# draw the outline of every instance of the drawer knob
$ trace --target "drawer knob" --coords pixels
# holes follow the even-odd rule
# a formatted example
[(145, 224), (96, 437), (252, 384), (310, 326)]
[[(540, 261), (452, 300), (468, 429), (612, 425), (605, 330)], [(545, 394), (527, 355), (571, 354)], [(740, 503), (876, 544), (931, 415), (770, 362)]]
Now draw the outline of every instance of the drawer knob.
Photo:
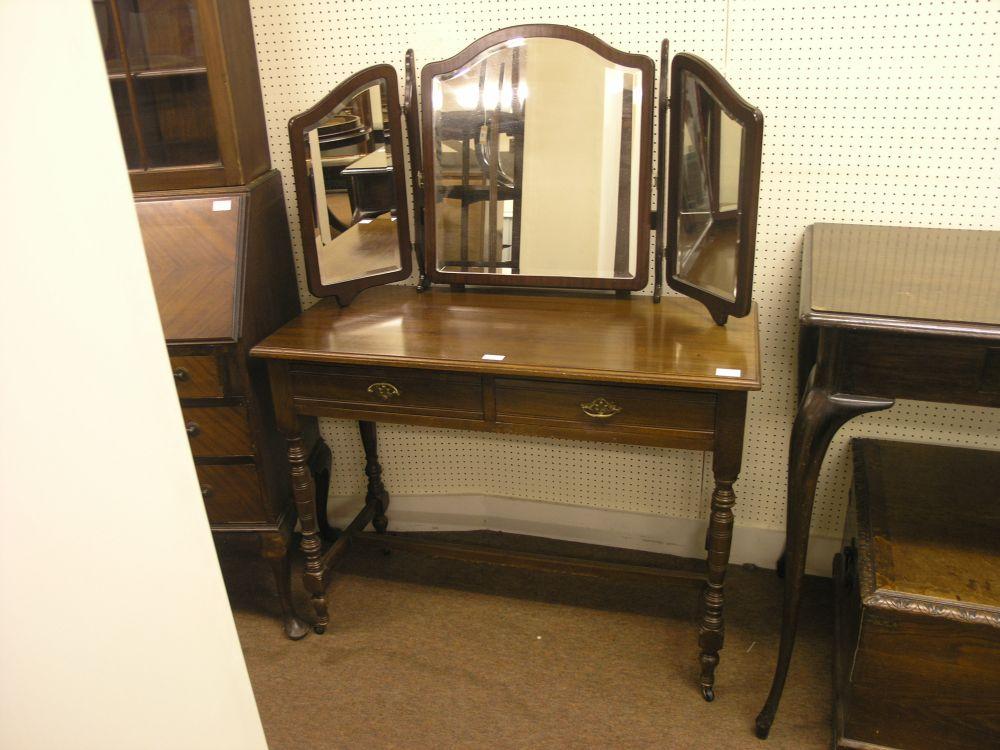
[(189, 373), (184, 367), (173, 368), (173, 376), (176, 382), (183, 382), (188, 381), (190, 377)]
[(399, 397), (401, 394), (400, 390), (393, 384), (385, 382), (376, 382), (367, 387), (367, 392), (376, 396), (383, 401), (389, 401), (390, 399)]
[(214, 492), (213, 488), (209, 485), (201, 485), (201, 494), (203, 499), (207, 499), (211, 497)]
[(599, 397), (588, 403), (580, 403), (581, 408), (585, 414), (593, 418), (606, 419), (614, 416), (623, 410), (616, 404), (602, 397)]
[(189, 437), (193, 438), (200, 434), (200, 427), (197, 422), (192, 421), (188, 421), (185, 425), (186, 431)]

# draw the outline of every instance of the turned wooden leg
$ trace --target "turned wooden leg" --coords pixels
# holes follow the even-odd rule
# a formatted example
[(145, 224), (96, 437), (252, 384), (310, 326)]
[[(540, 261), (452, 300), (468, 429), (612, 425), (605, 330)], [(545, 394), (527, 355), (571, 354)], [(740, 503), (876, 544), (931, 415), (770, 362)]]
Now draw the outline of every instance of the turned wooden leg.
[(303, 578), (304, 586), (311, 595), (312, 602), (316, 615), (316, 621), (313, 629), (318, 634), (324, 633), (329, 620), (325, 592), (322, 558), (322, 543), (317, 518), (315, 485), (307, 461), (303, 440), (300, 433), (287, 438), (288, 454), (293, 494), (302, 532), (300, 546), (305, 558)]
[(707, 701), (714, 700), (715, 670), (719, 661), (719, 652), (724, 644), (724, 621), (723, 616), (724, 594), (724, 581), (729, 559), (733, 530), (735, 494), (732, 488), (733, 480), (716, 478), (715, 488), (712, 495), (707, 558), (708, 566), (707, 582), (703, 592), (703, 603), (702, 620), (699, 630), (700, 662), (701, 670), (700, 683), (703, 697)]
[(288, 555), (288, 537), (280, 532), (264, 532), (259, 535), (262, 556), (269, 562), (276, 582), (283, 622), (284, 631), (289, 639), (298, 640), (304, 637), (308, 632), (308, 626), (298, 617), (293, 608), (290, 577), (291, 573)]
[(711, 510), (706, 540), (707, 562), (707, 577), (702, 599), (702, 617), (699, 628), (700, 687), (705, 701), (714, 701), (715, 672), (724, 640), (724, 581), (730, 553), (733, 531), (733, 508), (736, 498), (732, 487), (740, 471), (746, 412), (746, 393), (722, 392), (717, 395), (717, 409), (713, 450), (713, 470), (715, 485), (711, 500)]
[(309, 467), (313, 477), (315, 486), (316, 514), (318, 528), (322, 537), (328, 541), (335, 541), (339, 534), (339, 530), (335, 529), (329, 524), (328, 513), (328, 499), (332, 470), (332, 456), (329, 446), (321, 439), (317, 439), (309, 460)]
[(382, 482), (382, 470), (378, 459), (376, 423), (369, 421), (359, 421), (359, 426), (366, 459), (365, 472), (368, 478), (368, 488), (366, 498), (366, 502), (374, 507), (375, 511), (372, 523), (377, 533), (386, 533), (388, 522), (386, 514), (389, 504), (389, 495)]
[(827, 387), (815, 385), (825, 379), (824, 374), (814, 370), (807, 387), (793, 426), (789, 457), (787, 526), (784, 571), (784, 590), (780, 645), (776, 669), (769, 695), (756, 720), (756, 733), (761, 740), (767, 737), (774, 719), (786, 679), (796, 635), (811, 519), (818, 476), (831, 440), (841, 426), (857, 415), (892, 407), (894, 400), (832, 393)]

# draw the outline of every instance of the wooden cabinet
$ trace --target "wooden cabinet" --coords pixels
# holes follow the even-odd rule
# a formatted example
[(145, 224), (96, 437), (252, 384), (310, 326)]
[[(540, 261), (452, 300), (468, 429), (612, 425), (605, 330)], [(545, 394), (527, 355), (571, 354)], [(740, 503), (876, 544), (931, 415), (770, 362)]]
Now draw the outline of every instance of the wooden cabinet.
[[(249, 347), (300, 312), (280, 177), (273, 169), (246, 186), (136, 196), (136, 206), (183, 417), (182, 427), (187, 431), (211, 528), (216, 534), (239, 533), (258, 536), (263, 555), (271, 562), (278, 584), (286, 633), (295, 639), (307, 632), (291, 606), (287, 550), (295, 518), (287, 485), (288, 465), (282, 440), (276, 431), (264, 363), (248, 360)], [(313, 470), (329, 475), (329, 451), (318, 437), (315, 419), (303, 422)]]
[(853, 487), (843, 554), (837, 555), (834, 566), (836, 604), (835, 653), (835, 747), (840, 748), (895, 748), (939, 750), (996, 747), (1000, 744), (1000, 556), (996, 540), (1000, 539), (1000, 453), (972, 449), (855, 438)]
[(270, 162), (249, 5), (245, 0), (93, 0), (126, 158), (134, 191), (168, 190), (241, 185), (249, 182), (269, 169)]

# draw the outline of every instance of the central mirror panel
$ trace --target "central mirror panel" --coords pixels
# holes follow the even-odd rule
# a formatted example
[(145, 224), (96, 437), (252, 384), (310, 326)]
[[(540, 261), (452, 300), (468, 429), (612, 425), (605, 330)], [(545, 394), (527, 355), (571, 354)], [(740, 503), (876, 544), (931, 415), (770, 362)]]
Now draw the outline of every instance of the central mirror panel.
[(425, 155), (428, 211), (427, 241), (432, 279), (446, 282), (621, 289), (641, 289), (648, 275), (650, 151), (652, 64), (647, 58), (616, 51), (588, 34), (565, 27), (521, 27), (491, 34), (453, 59), (424, 67)]

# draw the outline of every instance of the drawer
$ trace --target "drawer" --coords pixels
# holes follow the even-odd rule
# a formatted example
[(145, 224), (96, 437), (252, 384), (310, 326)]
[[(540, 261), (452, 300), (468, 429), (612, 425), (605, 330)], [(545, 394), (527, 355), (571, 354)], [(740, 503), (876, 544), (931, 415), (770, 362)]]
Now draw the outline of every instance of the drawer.
[(499, 378), (495, 382), (497, 422), (542, 424), (612, 431), (627, 429), (714, 432), (715, 396), (709, 393), (653, 388)]
[(253, 456), (253, 450), (246, 408), (241, 406), (182, 407), (185, 424), (194, 457)]
[(222, 397), (224, 393), (216, 357), (209, 355), (199, 356), (171, 356), (170, 360), (178, 393), (181, 398), (193, 398)]
[(266, 522), (272, 520), (263, 501), (256, 468), (253, 464), (237, 464), (215, 465), (197, 464), (196, 469), (209, 520), (212, 524)]
[(483, 415), (482, 384), (479, 376), (457, 373), (446, 373), (396, 368), (362, 368), (334, 366), (301, 366), (291, 371), (291, 387), (295, 400), (307, 399), (349, 411), (382, 411), (390, 413), (482, 419)]

